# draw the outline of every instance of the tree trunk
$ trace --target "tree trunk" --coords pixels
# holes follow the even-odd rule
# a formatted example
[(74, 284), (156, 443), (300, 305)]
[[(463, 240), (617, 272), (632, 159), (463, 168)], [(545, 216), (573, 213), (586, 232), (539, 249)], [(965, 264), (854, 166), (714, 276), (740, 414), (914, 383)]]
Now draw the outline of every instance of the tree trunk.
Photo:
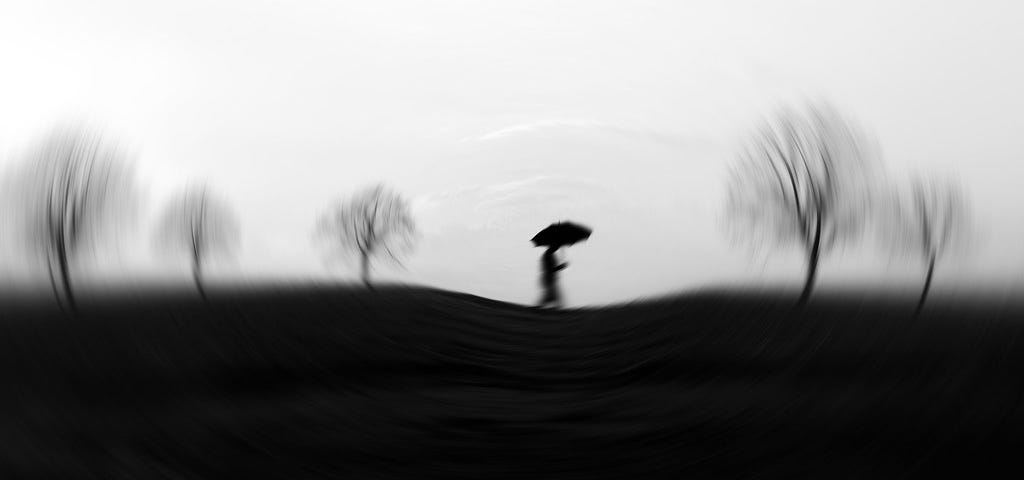
[(196, 258), (193, 258), (192, 266), (192, 270), (193, 278), (195, 284), (198, 292), (200, 296), (204, 302), (208, 302), (208, 298), (205, 291), (202, 280), (202, 270), (200, 261)]
[(71, 283), (69, 261), (65, 246), (62, 243), (57, 250), (57, 255), (61, 284), (63, 288), (65, 301), (73, 315), (77, 315), (78, 310)]
[(54, 298), (59, 308), (63, 311), (64, 309), (64, 305), (62, 299), (62, 290), (60, 286), (55, 272), (56, 268), (54, 264), (54, 260), (52, 255), (48, 255), (47, 260), (47, 269)]
[(818, 267), (820, 252), (821, 228), (821, 216), (816, 214), (815, 229), (812, 241), (811, 250), (809, 254), (808, 259), (806, 278), (804, 288), (798, 301), (798, 305), (802, 306), (806, 304), (814, 287)]
[(922, 310), (928, 295), (932, 281), (936, 260), (936, 256), (933, 252), (929, 258), (927, 271), (924, 284), (920, 298), (915, 311), (915, 315), (919, 314)]
[(362, 281), (367, 288), (372, 288), (369, 269), (370, 265), (369, 254), (368, 252), (361, 252), (361, 277)]

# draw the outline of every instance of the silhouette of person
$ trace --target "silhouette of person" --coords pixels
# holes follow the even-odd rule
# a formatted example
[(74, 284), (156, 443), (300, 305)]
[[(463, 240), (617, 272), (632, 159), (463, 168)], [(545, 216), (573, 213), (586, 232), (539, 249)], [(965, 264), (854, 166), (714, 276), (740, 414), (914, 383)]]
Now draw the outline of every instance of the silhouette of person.
[(541, 283), (543, 290), (543, 295), (539, 303), (541, 307), (550, 306), (557, 307), (561, 307), (562, 303), (561, 296), (557, 283), (557, 272), (567, 267), (568, 262), (559, 263), (556, 253), (559, 247), (557, 246), (549, 246), (543, 254), (541, 260)]

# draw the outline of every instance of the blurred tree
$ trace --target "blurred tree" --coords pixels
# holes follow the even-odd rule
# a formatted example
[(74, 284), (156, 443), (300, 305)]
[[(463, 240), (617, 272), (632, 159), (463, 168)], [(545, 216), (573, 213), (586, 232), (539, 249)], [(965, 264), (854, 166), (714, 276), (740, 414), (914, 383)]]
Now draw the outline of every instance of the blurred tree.
[(193, 279), (199, 293), (205, 302), (207, 298), (203, 283), (203, 269), (209, 259), (215, 255), (225, 253), (238, 244), (238, 226), (236, 218), (227, 203), (211, 194), (210, 189), (206, 184), (189, 187), (169, 202), (160, 220), (157, 239), (163, 247), (187, 254), (190, 260)]
[(884, 242), (897, 253), (913, 255), (922, 261), (926, 270), (923, 286), (916, 309), (919, 313), (924, 305), (930, 290), (936, 264), (954, 245), (965, 241), (968, 223), (968, 212), (963, 192), (955, 182), (941, 182), (916, 176), (910, 183), (908, 189), (894, 190), (886, 203), (887, 209), (883, 216), (883, 233), (886, 237)]
[[(805, 304), (813, 289), (821, 256), (837, 245), (860, 232), (870, 201), (868, 175), (871, 171), (867, 145), (861, 133), (829, 106), (813, 105), (802, 112), (787, 109), (763, 125), (751, 138), (733, 169), (727, 202), (731, 220), (745, 240), (756, 239), (772, 244), (797, 244), (806, 254), (806, 276), (799, 303)], [(761, 238), (752, 235), (760, 232)]]
[(72, 269), (83, 249), (94, 245), (106, 233), (110, 233), (113, 220), (126, 217), (134, 209), (132, 184), (127, 152), (118, 144), (98, 131), (79, 124), (71, 124), (56, 128), (40, 139), (27, 150), (17, 184), (19, 201), (24, 201), (23, 220), (29, 248), (44, 260), (56, 298), (67, 305), (73, 314), (78, 310), (72, 283)]
[(317, 230), (320, 236), (343, 251), (354, 252), (360, 257), (361, 279), (367, 287), (371, 286), (370, 279), (371, 260), (376, 256), (400, 263), (400, 254), (411, 249), (415, 238), (415, 226), (405, 199), (380, 183), (359, 191), (346, 201), (340, 203), (321, 217)]

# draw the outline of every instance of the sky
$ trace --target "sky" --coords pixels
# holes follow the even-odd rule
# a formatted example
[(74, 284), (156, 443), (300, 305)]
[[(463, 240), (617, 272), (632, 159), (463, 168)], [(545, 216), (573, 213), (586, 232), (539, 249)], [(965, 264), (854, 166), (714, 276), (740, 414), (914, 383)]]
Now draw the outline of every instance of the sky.
[[(893, 178), (921, 171), (957, 178), (964, 186), (972, 204), (974, 248), (938, 270), (936, 284), (968, 277), (1020, 287), (1024, 270), (1024, 207), (1018, 185), (1024, 175), (1024, 137), (1019, 133), (1024, 105), (1024, 31), (1018, 26), (1024, 7), (1013, 1), (462, 1), (179, 1), (175, 2), (7, 0), (0, 9), (0, 163), (13, 164), (20, 147), (53, 124), (67, 118), (88, 118), (138, 148), (136, 166), (148, 213), (191, 181), (204, 180), (235, 207), (241, 228), (239, 250), (213, 272), (226, 278), (355, 279), (357, 264), (329, 262), (312, 237), (315, 220), (331, 204), (367, 184), (384, 181), (410, 200), (420, 233), (418, 246), (401, 267), (380, 265), (382, 278), (454, 289), (509, 301), (530, 302), (536, 298), (539, 254), (527, 240), (554, 220), (574, 219), (595, 229), (590, 241), (570, 248), (562, 280), (569, 304), (600, 304), (710, 285), (800, 281), (801, 260), (798, 250), (755, 254), (727, 237), (723, 212), (726, 174), (740, 141), (764, 117), (783, 105), (824, 98), (874, 137)], [(921, 267), (853, 246), (822, 263), (822, 282), (915, 280)], [(152, 253), (151, 226), (142, 221), (132, 248), (121, 250), (126, 271), (185, 276), (180, 265)]]

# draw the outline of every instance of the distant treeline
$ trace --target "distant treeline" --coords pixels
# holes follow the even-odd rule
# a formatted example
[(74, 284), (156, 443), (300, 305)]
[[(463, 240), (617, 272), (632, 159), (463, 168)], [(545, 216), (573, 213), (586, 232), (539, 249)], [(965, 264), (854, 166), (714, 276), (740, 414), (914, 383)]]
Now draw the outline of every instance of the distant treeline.
[[(806, 275), (799, 303), (805, 303), (814, 289), (820, 259), (838, 247), (871, 235), (891, 253), (919, 258), (925, 273), (918, 308), (924, 305), (937, 264), (955, 244), (967, 239), (967, 211), (962, 191), (956, 183), (919, 175), (906, 182), (890, 182), (881, 165), (879, 151), (861, 130), (829, 105), (812, 104), (800, 109), (784, 109), (765, 121), (741, 144), (729, 183), (727, 208), (733, 232), (756, 247), (798, 247), (806, 253)], [(38, 261), (48, 275), (56, 300), (71, 313), (76, 310), (74, 278), (84, 252), (118, 229), (131, 224), (139, 209), (132, 168), (134, 153), (100, 130), (77, 122), (52, 129), (25, 149), (5, 185), (6, 206), (13, 220), (1, 238), (14, 242), (29, 258)], [(415, 223), (403, 196), (380, 183), (354, 192), (326, 209), (313, 229), (316, 237), (333, 258), (336, 254), (353, 254), (359, 260), (361, 280), (370, 287), (373, 260), (400, 261), (412, 248), (417, 238)], [(205, 299), (204, 270), (211, 258), (229, 253), (239, 245), (240, 228), (232, 204), (205, 182), (187, 184), (164, 204), (154, 235), (158, 248), (188, 261), (197, 292)]]
[[(138, 213), (138, 189), (134, 182), (133, 153), (103, 131), (81, 123), (72, 123), (56, 127), (39, 138), (25, 150), (5, 184), (6, 207), (12, 220), (2, 238), (15, 244), (26, 256), (42, 265), (48, 276), (55, 298), (68, 313), (76, 313), (77, 307), (73, 285), (76, 272), (85, 253), (111, 237), (116, 232), (133, 223)], [(398, 261), (413, 245), (416, 230), (407, 202), (402, 196), (379, 183), (359, 191), (328, 209), (315, 228), (316, 237), (333, 251), (356, 254), (360, 258), (362, 281), (370, 285), (371, 262), (377, 258)], [(203, 270), (211, 259), (231, 252), (239, 243), (239, 224), (231, 204), (206, 183), (188, 184), (164, 204), (154, 235), (156, 245), (163, 251), (181, 256), (189, 262), (196, 289), (204, 299)]]

